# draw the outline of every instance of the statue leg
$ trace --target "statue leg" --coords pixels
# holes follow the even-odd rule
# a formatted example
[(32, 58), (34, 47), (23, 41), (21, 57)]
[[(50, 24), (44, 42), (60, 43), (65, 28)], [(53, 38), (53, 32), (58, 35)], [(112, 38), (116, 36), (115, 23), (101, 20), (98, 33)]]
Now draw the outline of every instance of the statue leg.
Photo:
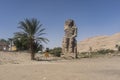
[(69, 45), (69, 53), (74, 53), (74, 38), (70, 38)]
[(74, 53), (77, 53), (77, 41), (78, 40), (74, 39)]
[(69, 44), (69, 38), (66, 38), (65, 41), (65, 53), (68, 53), (69, 47), (68, 48)]
[(62, 43), (62, 52), (64, 55), (65, 51), (65, 38), (64, 36)]
[(69, 44), (69, 52), (72, 53), (76, 53), (77, 51), (77, 42), (75, 38), (71, 38)]
[(62, 52), (64, 53), (68, 53), (68, 45), (69, 39), (65, 37), (64, 36), (62, 47)]

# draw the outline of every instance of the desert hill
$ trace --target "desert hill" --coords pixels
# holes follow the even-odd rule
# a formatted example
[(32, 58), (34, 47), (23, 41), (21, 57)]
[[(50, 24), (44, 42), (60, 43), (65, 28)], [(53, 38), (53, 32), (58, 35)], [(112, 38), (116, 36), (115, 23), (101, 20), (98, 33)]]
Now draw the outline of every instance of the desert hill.
[(115, 48), (116, 44), (120, 44), (120, 33), (115, 33), (117, 34), (114, 34), (110, 36), (97, 36), (89, 38), (79, 42), (77, 46), (78, 46), (78, 52), (85, 52), (90, 50), (90, 47), (93, 51), (96, 50), (105, 49), (109, 49), (116, 50), (116, 46)]

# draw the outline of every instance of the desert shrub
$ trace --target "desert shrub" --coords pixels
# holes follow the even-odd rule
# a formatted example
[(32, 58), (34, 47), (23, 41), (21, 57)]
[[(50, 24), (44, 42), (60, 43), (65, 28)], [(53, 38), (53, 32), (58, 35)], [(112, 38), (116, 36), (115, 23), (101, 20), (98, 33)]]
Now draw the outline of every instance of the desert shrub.
[(102, 50), (98, 50), (97, 53), (99, 54), (103, 54), (114, 53), (114, 50), (106, 49), (100, 49)]
[(118, 48), (118, 51), (120, 51), (120, 45)]
[(105, 55), (110, 53), (114, 53), (115, 51), (114, 50), (106, 49), (101, 49), (101, 50), (89, 52), (83, 52), (79, 53), (79, 57), (84, 58), (97, 57), (98, 56)]
[(119, 52), (120, 50), (120, 45), (116, 45), (116, 47), (118, 50)]
[(88, 52), (80, 52), (82, 53), (78, 53), (78, 56), (82, 58), (89, 58), (90, 57), (90, 53)]
[(56, 47), (52, 49), (50, 49), (50, 54), (51, 54), (57, 57), (60, 57), (61, 55), (62, 50), (61, 47)]

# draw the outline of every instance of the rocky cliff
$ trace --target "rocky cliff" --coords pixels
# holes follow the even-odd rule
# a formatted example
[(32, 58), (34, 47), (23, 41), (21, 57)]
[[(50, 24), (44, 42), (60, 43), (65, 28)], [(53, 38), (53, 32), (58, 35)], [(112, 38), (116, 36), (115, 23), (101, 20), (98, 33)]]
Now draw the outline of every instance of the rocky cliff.
[(97, 36), (86, 39), (77, 43), (79, 44), (77, 45), (78, 47), (78, 52), (85, 52), (90, 50), (91, 48), (93, 52), (95, 50), (106, 49), (111, 49), (116, 50), (116, 46), (115, 48), (116, 44), (120, 44), (120, 33), (116, 33), (116, 34), (109, 36)]

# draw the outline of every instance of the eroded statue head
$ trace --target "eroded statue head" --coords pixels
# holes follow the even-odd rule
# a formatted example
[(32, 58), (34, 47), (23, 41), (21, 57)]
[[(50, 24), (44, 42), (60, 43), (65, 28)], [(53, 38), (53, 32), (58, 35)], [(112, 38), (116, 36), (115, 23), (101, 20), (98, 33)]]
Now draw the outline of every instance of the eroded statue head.
[(70, 19), (69, 19), (65, 21), (65, 26), (70, 26), (70, 27), (74, 26), (74, 20)]

